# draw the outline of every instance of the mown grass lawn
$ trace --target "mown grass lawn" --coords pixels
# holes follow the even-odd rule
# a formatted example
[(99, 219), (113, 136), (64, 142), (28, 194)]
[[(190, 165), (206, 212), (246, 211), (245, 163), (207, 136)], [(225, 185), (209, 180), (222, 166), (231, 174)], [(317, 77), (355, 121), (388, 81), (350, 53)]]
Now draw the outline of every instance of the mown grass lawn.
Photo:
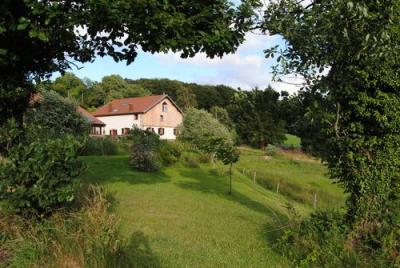
[[(286, 204), (290, 201), (303, 216), (313, 210), (311, 206), (294, 201), (283, 195), (275, 193), (253, 183), (250, 179), (236, 170), (234, 174), (233, 195), (227, 195), (228, 179), (222, 176), (207, 163), (199, 168), (189, 168), (179, 164), (164, 169), (157, 173), (141, 173), (128, 168), (128, 156), (97, 157), (83, 157), (89, 167), (83, 178), (90, 183), (95, 183), (105, 186), (115, 199), (113, 210), (121, 219), (122, 232), (135, 244), (133, 252), (139, 267), (289, 267), (288, 262), (275, 250), (273, 240), (277, 228), (281, 228), (288, 219)], [(244, 155), (241, 161), (251, 161), (251, 156)], [(329, 181), (325, 178), (315, 178), (316, 181), (321, 180)]]

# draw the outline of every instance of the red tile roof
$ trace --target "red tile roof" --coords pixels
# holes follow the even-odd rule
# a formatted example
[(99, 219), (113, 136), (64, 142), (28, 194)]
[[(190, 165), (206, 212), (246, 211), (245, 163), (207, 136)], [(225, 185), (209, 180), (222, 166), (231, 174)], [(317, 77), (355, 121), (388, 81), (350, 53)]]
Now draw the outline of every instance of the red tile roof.
[(92, 125), (96, 125), (105, 126), (105, 123), (98, 119), (83, 108), (79, 106), (78, 105), (77, 110), (84, 118), (88, 120), (88, 122)]
[(133, 98), (115, 99), (103, 106), (97, 109), (92, 115), (97, 116), (102, 116), (119, 115), (130, 114), (143, 113), (145, 112), (157, 104), (165, 98), (169, 96), (165, 95), (155, 95), (153, 96), (137, 97)]

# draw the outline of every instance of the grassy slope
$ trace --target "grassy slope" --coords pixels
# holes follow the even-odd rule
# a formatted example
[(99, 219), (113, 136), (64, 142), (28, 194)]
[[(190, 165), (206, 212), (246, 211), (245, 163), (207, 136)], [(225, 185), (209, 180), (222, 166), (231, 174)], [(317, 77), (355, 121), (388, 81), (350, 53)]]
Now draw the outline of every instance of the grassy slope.
[[(123, 156), (114, 157), (84, 157), (90, 167), (85, 176), (88, 181), (103, 184), (115, 197), (115, 212), (122, 217), (123, 232), (130, 237), (140, 250), (132, 253), (136, 255), (139, 266), (156, 267), (282, 267), (289, 266), (274, 249), (270, 239), (275, 229), (281, 226), (287, 218), (285, 206), (289, 199), (253, 184), (250, 179), (236, 171), (234, 175), (234, 196), (227, 195), (227, 178), (221, 176), (207, 164), (198, 169), (187, 168), (179, 164), (165, 169), (161, 172), (153, 174), (141, 173), (128, 169), (128, 158)], [(238, 166), (254, 163), (250, 152), (245, 154)], [(292, 202), (301, 213), (305, 214), (311, 211), (310, 206)], [(316, 178), (322, 181), (329, 183), (325, 178)]]
[(291, 146), (292, 146), (296, 148), (300, 148), (301, 146), (301, 139), (297, 136), (289, 134), (287, 134), (285, 135), (286, 139), (284, 142), (284, 145)]
[(265, 157), (261, 151), (247, 148), (241, 148), (242, 152), (242, 157), (236, 167), (242, 172), (244, 167), (245, 173), (251, 178), (255, 171), (257, 181), (276, 192), (277, 183), (280, 182), (280, 192), (291, 199), (312, 205), (314, 200), (314, 194), (317, 193), (317, 206), (321, 208), (326, 208), (339, 207), (343, 205), (344, 197), (343, 193), (340, 187), (327, 178), (327, 168), (321, 164), (319, 160), (310, 158), (303, 154), (298, 152), (291, 152), (279, 151), (272, 157)]

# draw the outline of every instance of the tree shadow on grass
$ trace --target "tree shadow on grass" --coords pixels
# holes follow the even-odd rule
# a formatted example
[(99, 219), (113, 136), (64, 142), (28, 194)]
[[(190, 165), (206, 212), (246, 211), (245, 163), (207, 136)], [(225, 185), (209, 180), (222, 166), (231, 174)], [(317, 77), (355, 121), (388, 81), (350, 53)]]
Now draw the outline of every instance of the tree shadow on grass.
[(162, 267), (161, 263), (159, 259), (153, 252), (150, 245), (148, 237), (142, 232), (136, 232), (131, 235), (129, 240), (125, 247), (120, 248), (111, 255), (107, 257), (107, 267), (129, 268), (134, 267), (140, 267), (157, 268)]
[(279, 221), (287, 217), (259, 202), (254, 200), (243, 194), (235, 190), (235, 181), (233, 178), (233, 190), (232, 194), (228, 194), (228, 183), (221, 183), (221, 181), (216, 179), (215, 174), (211, 173), (207, 173), (200, 169), (194, 169), (192, 170), (184, 170), (180, 171), (181, 175), (187, 178), (193, 179), (195, 181), (186, 181), (177, 183), (177, 185), (183, 188), (193, 190), (199, 191), (205, 193), (218, 195), (218, 196), (238, 203), (250, 209), (260, 213), (268, 215), (277, 221)]
[(96, 157), (95, 159), (85, 160), (87, 167), (86, 171), (81, 175), (85, 182), (101, 184), (120, 182), (126, 182), (130, 184), (151, 184), (169, 182), (170, 180), (169, 176), (162, 171), (154, 172), (141, 172), (134, 169), (130, 167), (129, 162), (129, 158), (125, 156), (120, 156), (116, 157)]

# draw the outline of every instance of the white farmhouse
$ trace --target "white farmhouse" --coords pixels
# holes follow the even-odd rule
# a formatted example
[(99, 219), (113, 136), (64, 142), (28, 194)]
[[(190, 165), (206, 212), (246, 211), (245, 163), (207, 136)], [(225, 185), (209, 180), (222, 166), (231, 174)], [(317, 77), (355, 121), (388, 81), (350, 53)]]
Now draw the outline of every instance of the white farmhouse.
[(161, 139), (176, 139), (177, 127), (182, 121), (183, 116), (182, 112), (169, 96), (165, 95), (154, 95), (156, 96), (137, 97), (133, 98), (115, 99), (98, 109), (91, 114), (100, 120), (105, 124), (101, 131), (101, 135), (109, 135), (113, 136), (126, 135), (132, 127), (137, 127), (144, 130), (149, 130), (159, 134)]

